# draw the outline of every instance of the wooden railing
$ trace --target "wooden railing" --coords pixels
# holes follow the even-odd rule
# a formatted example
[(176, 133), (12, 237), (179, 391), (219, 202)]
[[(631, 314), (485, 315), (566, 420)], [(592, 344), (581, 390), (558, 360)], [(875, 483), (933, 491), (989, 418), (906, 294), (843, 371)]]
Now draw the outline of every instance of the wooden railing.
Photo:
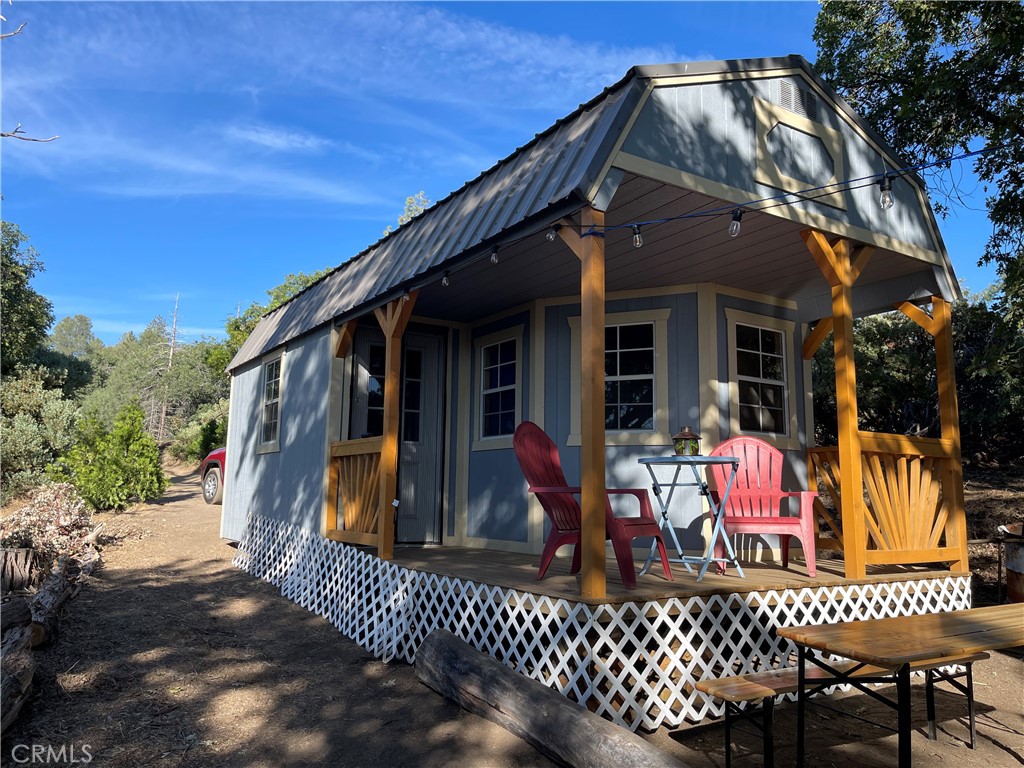
[(380, 507), (380, 473), (382, 438), (376, 437), (332, 442), (331, 447), (326, 537), (348, 543), (376, 546), (378, 542)]
[[(866, 563), (871, 564), (904, 564), (958, 560), (962, 555), (959, 543), (947, 541), (945, 534), (950, 521), (965, 526), (963, 508), (957, 509), (956, 494), (948, 492), (955, 479), (954, 466), (958, 458), (951, 440), (860, 432), (865, 499), (865, 524), (867, 535)], [(838, 447), (809, 449), (810, 486), (825, 492), (832, 498), (835, 509), (833, 514), (818, 498), (814, 509), (835, 535), (835, 539), (819, 538), (818, 547), (845, 550), (843, 531), (844, 502), (840, 493), (840, 468)]]

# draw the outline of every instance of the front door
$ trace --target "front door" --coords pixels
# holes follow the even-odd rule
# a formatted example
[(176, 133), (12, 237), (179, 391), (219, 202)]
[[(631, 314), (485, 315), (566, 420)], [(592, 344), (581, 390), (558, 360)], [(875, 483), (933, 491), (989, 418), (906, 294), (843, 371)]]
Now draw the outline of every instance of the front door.
[[(441, 481), (443, 434), (443, 338), (436, 334), (407, 330), (403, 337), (400, 404), (398, 489), (399, 503), (396, 519), (396, 541), (400, 543), (441, 543)], [(385, 339), (378, 329), (364, 329), (357, 333), (354, 345), (354, 368), (349, 438), (380, 436), (383, 432)]]

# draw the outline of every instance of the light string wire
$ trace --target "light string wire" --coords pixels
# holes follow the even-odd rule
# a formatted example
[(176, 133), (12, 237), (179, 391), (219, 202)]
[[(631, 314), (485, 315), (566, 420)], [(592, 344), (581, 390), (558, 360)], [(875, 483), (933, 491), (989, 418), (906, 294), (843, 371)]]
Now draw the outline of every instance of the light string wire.
[(602, 236), (608, 231), (658, 225), (687, 219), (710, 218), (732, 214), (737, 208), (745, 212), (755, 212), (815, 200), (845, 189), (850, 190), (876, 185), (885, 178), (897, 178), (917, 171), (949, 164), (1012, 146), (1016, 142), (1009, 142), (996, 146), (987, 146), (977, 150), (870, 175), (853, 178), (790, 192), (786, 192), (740, 204), (731, 204), (704, 211), (687, 213), (665, 218), (589, 227), (581, 236)]

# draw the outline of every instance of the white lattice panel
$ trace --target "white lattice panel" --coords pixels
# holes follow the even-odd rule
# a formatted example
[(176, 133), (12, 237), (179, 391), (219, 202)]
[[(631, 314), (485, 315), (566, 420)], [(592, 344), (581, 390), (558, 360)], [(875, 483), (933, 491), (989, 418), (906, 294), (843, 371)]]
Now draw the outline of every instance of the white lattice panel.
[(434, 629), (443, 628), (528, 677), (540, 681), (631, 730), (692, 722), (723, 714), (721, 705), (693, 689), (697, 680), (792, 663), (796, 648), (772, 635), (775, 627), (946, 611), (971, 607), (970, 576), (950, 576), (936, 579), (819, 587), (596, 606), (406, 569), (351, 546), (329, 540), (286, 523), (252, 517), (233, 563), (247, 572), (280, 588), (284, 596), (319, 615), (378, 658), (412, 663), (420, 643)]

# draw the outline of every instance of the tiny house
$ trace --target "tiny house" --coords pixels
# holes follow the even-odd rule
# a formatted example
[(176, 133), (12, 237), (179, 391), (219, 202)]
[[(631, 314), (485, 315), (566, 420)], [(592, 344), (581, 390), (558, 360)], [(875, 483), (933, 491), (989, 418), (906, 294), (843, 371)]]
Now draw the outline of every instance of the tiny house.
[[(730, 668), (785, 662), (788, 650), (769, 631), (778, 622), (960, 608), (970, 603), (949, 311), (960, 292), (921, 180), (797, 55), (786, 58), (640, 66), (500, 162), (264, 317), (231, 363), (231, 410), (221, 535), (240, 542), (238, 566), (271, 581), (383, 658), (411, 659), (425, 634), (439, 625), (628, 727), (674, 724), (719, 713), (691, 681)], [(757, 435), (786, 453), (788, 485), (826, 490), (832, 505), (818, 503), (820, 546), (842, 556), (815, 578), (769, 566), (770, 577), (713, 577), (698, 585), (681, 570), (674, 583), (646, 574), (632, 593), (615, 583), (604, 548), (604, 488), (651, 487), (640, 458), (672, 453), (672, 435), (683, 424), (698, 430), (705, 451), (734, 435)], [(865, 433), (857, 425), (852, 320), (897, 307), (935, 336), (942, 437), (934, 440)], [(512, 449), (512, 433), (527, 418), (541, 426), (557, 444), (568, 476), (581, 478), (583, 573), (531, 582), (547, 531), (543, 510), (530, 496)], [(839, 446), (815, 446), (809, 359), (831, 331), (835, 345)], [(706, 539), (703, 499), (683, 492), (669, 518), (684, 548), (700, 552)], [(777, 542), (770, 535), (742, 542), (744, 560), (774, 565)]]

